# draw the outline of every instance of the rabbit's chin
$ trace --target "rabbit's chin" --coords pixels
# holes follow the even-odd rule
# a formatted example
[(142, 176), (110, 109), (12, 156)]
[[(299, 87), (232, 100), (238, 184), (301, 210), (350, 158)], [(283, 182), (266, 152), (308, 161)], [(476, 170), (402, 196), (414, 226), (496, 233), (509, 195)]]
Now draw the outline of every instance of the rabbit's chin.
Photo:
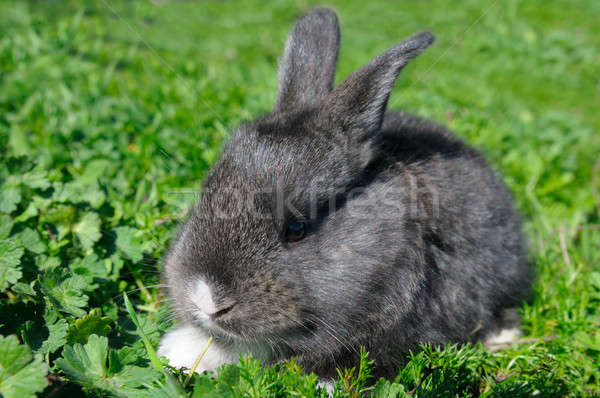
[[(205, 349), (211, 334), (199, 327), (187, 324), (180, 326), (166, 334), (159, 343), (158, 355), (166, 357), (172, 367), (180, 369), (184, 368), (189, 371)], [(250, 354), (255, 358), (266, 362), (270, 361), (271, 348), (265, 345), (253, 344), (248, 344), (238, 339), (216, 338), (207, 349), (195, 370), (198, 374), (207, 371), (214, 371), (223, 364), (237, 362), (239, 358)]]

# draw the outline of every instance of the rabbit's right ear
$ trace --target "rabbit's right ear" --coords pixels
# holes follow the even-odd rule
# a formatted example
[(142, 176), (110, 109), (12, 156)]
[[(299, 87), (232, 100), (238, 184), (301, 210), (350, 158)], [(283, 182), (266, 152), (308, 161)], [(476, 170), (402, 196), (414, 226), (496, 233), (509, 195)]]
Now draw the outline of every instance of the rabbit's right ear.
[(297, 110), (316, 105), (332, 91), (339, 46), (339, 28), (336, 14), (331, 9), (317, 8), (299, 19), (289, 37), (279, 66), (278, 79), (278, 91), (274, 111), (284, 112)]

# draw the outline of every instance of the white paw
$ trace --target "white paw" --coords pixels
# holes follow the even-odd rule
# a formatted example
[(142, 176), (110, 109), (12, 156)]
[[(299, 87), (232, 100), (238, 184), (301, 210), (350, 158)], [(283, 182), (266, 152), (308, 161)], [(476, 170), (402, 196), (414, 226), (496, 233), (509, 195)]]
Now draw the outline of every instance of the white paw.
[(522, 334), (521, 330), (518, 328), (509, 328), (507, 329), (503, 329), (498, 333), (487, 337), (484, 342), (484, 345), (487, 346), (510, 345), (516, 343), (520, 338)]
[(335, 386), (333, 380), (319, 380), (317, 384), (318, 387), (325, 389), (328, 394), (329, 397), (333, 397), (334, 387)]
[[(188, 325), (182, 325), (163, 336), (158, 349), (158, 355), (166, 357), (169, 361), (170, 365), (176, 368), (185, 368), (190, 370), (197, 359), (205, 348), (208, 340), (209, 336), (199, 329)], [(223, 346), (217, 342), (213, 341), (197, 367), (196, 372), (201, 373), (206, 370), (212, 371), (224, 364), (237, 361), (239, 357), (236, 351), (229, 347)]]

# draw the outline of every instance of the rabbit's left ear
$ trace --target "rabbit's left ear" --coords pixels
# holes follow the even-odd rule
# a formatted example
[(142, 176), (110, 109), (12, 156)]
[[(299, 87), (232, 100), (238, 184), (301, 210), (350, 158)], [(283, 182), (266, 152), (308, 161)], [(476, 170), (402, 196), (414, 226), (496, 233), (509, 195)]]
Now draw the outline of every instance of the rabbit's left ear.
[(429, 32), (425, 31), (414, 35), (375, 58), (359, 69), (354, 72), (335, 89), (323, 105), (323, 110), (334, 117), (337, 122), (345, 126), (347, 130), (352, 130), (358, 135), (352, 138), (360, 142), (369, 137), (380, 130), (390, 93), (394, 86), (395, 81), (402, 68), (412, 59), (417, 56), (433, 43), (435, 37)]
[(316, 105), (328, 95), (332, 89), (339, 46), (339, 28), (336, 14), (331, 9), (317, 8), (299, 19), (289, 37), (279, 66), (278, 79), (278, 92), (274, 110), (283, 112), (300, 110), (304, 108)]

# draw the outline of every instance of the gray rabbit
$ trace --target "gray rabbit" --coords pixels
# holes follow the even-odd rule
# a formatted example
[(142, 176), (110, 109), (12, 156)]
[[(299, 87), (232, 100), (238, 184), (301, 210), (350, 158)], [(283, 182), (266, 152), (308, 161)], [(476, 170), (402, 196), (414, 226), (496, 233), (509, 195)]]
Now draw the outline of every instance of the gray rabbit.
[(386, 111), (388, 99), (400, 70), (435, 41), (431, 32), (418, 33), (371, 60), (333, 89), (340, 34), (334, 11), (317, 8), (298, 20), (287, 42), (279, 69), (277, 98), (272, 112), (237, 129), (204, 181), (201, 197), (181, 228), (165, 260), (165, 277), (179, 325), (162, 339), (158, 353), (168, 358), (173, 366), (191, 368), (210, 335), (215, 338), (197, 370), (212, 370), (224, 363), (235, 361), (246, 352), (268, 364), (294, 357), (309, 372), (314, 372), (323, 380), (336, 376), (336, 369), (357, 366), (360, 347), (365, 347), (374, 363), (376, 376), (394, 377), (403, 355), (423, 342), (433, 343), (512, 340), (518, 335), (519, 320), (515, 309), (529, 294), (533, 272), (527, 262), (520, 221), (505, 185), (479, 154), (440, 125), (406, 114)]

